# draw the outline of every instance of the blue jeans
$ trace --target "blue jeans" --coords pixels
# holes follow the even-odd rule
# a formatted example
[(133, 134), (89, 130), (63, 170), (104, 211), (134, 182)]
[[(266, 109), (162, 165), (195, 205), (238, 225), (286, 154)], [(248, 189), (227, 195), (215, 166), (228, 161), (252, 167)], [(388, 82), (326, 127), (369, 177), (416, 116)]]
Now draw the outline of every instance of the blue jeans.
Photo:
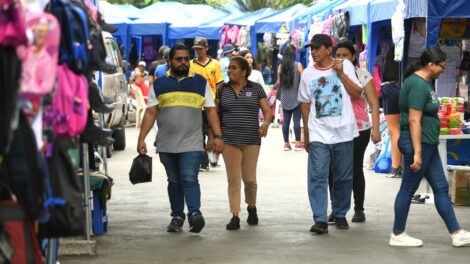
[(413, 161), (414, 152), (411, 139), (399, 138), (398, 145), (401, 152), (404, 156), (404, 161), (403, 176), (400, 188), (395, 201), (395, 216), (393, 232), (398, 233), (404, 232), (412, 198), (418, 188), (421, 181), (424, 176), (430, 185), (433, 191), (435, 205), (439, 214), (444, 221), (449, 232), (454, 232), (460, 229), (450, 199), (448, 185), (444, 172), (438, 150), (438, 146), (422, 143), (422, 164), (421, 168), (418, 172), (414, 172), (409, 168)]
[(283, 124), (282, 128), (284, 140), (284, 142), (288, 143), (289, 141), (289, 136), (290, 124), (292, 116), (293, 116), (294, 129), (295, 139), (296, 141), (300, 141), (301, 137), (300, 124), (301, 116), (300, 105), (297, 106), (297, 107), (291, 110), (284, 110), (283, 108)]
[(200, 213), (201, 199), (201, 194), (198, 179), (199, 168), (204, 155), (204, 151), (193, 151), (195, 152), (173, 153), (159, 153), (160, 161), (164, 166), (166, 171), (168, 182), (168, 192), (171, 208), (171, 217), (179, 216), (185, 219), (184, 210), (185, 200), (188, 208), (188, 217), (195, 212)]
[(318, 142), (310, 142), (308, 152), (308, 191), (310, 204), (313, 214), (313, 218), (315, 222), (328, 222), (327, 212), (328, 202), (328, 177), (331, 163), (333, 178), (333, 211), (336, 217), (345, 217), (350, 208), (352, 187), (353, 185), (353, 154), (354, 145), (353, 141), (334, 144), (325, 144)]

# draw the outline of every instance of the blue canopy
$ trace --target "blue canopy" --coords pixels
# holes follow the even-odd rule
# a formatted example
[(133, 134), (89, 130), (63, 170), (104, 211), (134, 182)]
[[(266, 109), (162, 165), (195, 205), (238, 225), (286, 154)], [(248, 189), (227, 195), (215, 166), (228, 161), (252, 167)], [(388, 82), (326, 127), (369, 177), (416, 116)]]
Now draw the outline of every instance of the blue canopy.
[(449, 18), (470, 18), (470, 6), (468, 1), (462, 0), (429, 0), (428, 3), (427, 28), (427, 34), (426, 41), (427, 47), (432, 47), (436, 46), (439, 38), (440, 30), (442, 19)]
[(223, 27), (227, 20), (232, 19), (234, 19), (245, 16), (243, 13), (241, 14), (234, 14), (218, 19), (216, 19), (211, 22), (204, 24), (200, 25), (194, 35), (194, 37), (200, 36), (209, 39), (219, 40), (220, 38), (220, 33)]
[(253, 26), (257, 20), (259, 20), (272, 15), (277, 12), (274, 9), (270, 8), (263, 8), (265, 9), (260, 9), (256, 11), (231, 19), (228, 19), (225, 23), (225, 24), (232, 25), (249, 26)]
[(223, 26), (223, 22), (225, 17), (231, 17), (226, 12), (219, 10), (213, 8), (207, 5), (185, 5), (184, 10), (188, 10), (184, 13), (190, 14), (192, 16), (188, 19), (180, 20), (172, 22), (168, 30), (168, 39), (181, 39), (194, 38), (198, 36), (205, 37), (209, 39), (219, 39), (220, 35), (215, 36), (213, 33), (214, 29), (214, 24), (212, 27), (207, 25), (206, 29), (211, 28), (208, 33), (203, 30), (200, 32), (198, 32), (200, 26), (206, 24), (211, 23), (215, 23), (215, 20), (222, 20), (220, 28)]
[(99, 5), (100, 7), (100, 11), (103, 15), (103, 17), (107, 23), (114, 25), (118, 30), (112, 34), (124, 48), (125, 57), (127, 57), (129, 51), (128, 48), (129, 47), (128, 42), (128, 29), (130, 21), (126, 16), (124, 11), (117, 5), (113, 5), (106, 2), (101, 1)]
[(185, 12), (184, 4), (177, 2), (158, 2), (151, 5), (128, 14), (128, 17), (132, 19), (144, 18), (149, 17), (157, 19), (161, 21), (161, 16), (165, 16), (167, 18), (172, 18), (177, 19), (183, 17), (189, 17)]
[(255, 22), (254, 26), (254, 30), (256, 34), (267, 33), (275, 33), (279, 31), (283, 24), (286, 24), (286, 26), (292, 21), (293, 21), (295, 17), (303, 13), (307, 7), (302, 4), (297, 4), (290, 7), (275, 13), (268, 17), (259, 20)]
[(350, 25), (352, 26), (356, 26), (366, 24), (369, 22), (369, 0), (350, 0), (333, 8), (334, 11), (339, 12), (349, 12), (350, 21)]

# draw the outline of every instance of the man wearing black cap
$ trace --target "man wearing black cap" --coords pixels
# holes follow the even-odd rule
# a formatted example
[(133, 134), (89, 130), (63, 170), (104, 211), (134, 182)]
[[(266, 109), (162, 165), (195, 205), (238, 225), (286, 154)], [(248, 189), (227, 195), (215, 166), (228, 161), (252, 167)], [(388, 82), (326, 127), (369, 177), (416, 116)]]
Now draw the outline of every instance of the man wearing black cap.
[(316, 34), (306, 47), (310, 47), (314, 65), (305, 69), (301, 77), (298, 99), (302, 104), (301, 108), (304, 125), (304, 146), (308, 153), (308, 193), (313, 214), (314, 224), (309, 231), (319, 234), (328, 233), (328, 218), (327, 214), (328, 200), (328, 178), (330, 167), (332, 168), (333, 180), (333, 211), (335, 215), (335, 224), (338, 229), (348, 229), (349, 227), (345, 217), (350, 207), (352, 187), (353, 165), (353, 138), (359, 135), (352, 106), (351, 99), (359, 97), (363, 91), (355, 74), (354, 66), (347, 60), (336, 60), (332, 58), (333, 44), (331, 37), (324, 34)]
[[(190, 63), (190, 71), (202, 75), (206, 79), (211, 87), (212, 91), (213, 97), (215, 97), (216, 90), (218, 85), (224, 81), (222, 74), (221, 67), (218, 61), (214, 59), (207, 55), (209, 48), (207, 39), (201, 37), (197, 37), (194, 41), (193, 49), (195, 50), (197, 55)], [(209, 160), (207, 151), (203, 160), (201, 164), (201, 170), (209, 171)], [(206, 135), (211, 136), (208, 130), (207, 120), (208, 119), (204, 118), (204, 138)], [(212, 161), (212, 166), (217, 166), (217, 161)], [(213, 140), (210, 137), (209, 140)]]

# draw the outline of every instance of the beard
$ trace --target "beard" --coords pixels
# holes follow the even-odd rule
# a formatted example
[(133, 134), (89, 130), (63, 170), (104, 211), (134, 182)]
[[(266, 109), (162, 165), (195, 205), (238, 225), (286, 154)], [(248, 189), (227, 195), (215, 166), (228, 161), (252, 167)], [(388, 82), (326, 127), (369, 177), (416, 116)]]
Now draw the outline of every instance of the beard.
[(189, 67), (185, 65), (182, 65), (178, 67), (173, 67), (172, 65), (171, 69), (174, 75), (175, 74), (177, 76), (187, 76), (189, 72)]

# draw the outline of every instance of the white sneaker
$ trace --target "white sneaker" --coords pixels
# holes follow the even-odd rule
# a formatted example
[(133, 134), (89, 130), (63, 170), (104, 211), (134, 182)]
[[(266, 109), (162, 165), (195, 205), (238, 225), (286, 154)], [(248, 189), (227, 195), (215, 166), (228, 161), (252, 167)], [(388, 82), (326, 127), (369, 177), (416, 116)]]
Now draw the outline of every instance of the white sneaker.
[(452, 245), (455, 247), (470, 246), (470, 232), (465, 231), (465, 230), (462, 229), (456, 233), (451, 235), (452, 239)]
[(419, 247), (423, 246), (423, 241), (409, 236), (404, 232), (398, 235), (394, 235), (392, 232), (389, 243), (390, 246), (405, 247)]

